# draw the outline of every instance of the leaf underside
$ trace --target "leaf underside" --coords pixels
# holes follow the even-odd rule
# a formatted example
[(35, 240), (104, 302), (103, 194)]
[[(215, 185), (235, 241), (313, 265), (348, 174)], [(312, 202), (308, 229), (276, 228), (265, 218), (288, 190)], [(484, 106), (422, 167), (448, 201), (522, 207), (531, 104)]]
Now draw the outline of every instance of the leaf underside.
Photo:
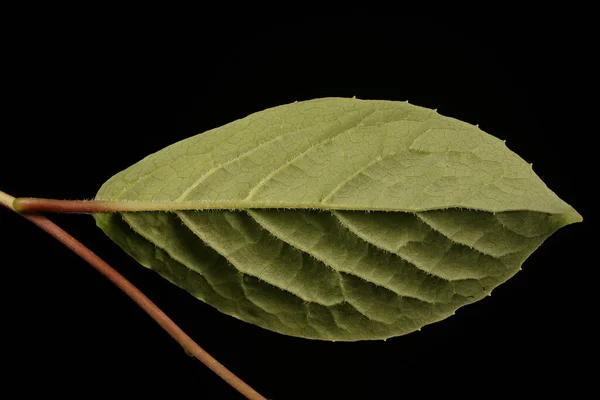
[(279, 333), (314, 339), (351, 341), (386, 338), (406, 334), (452, 315), (457, 308), (481, 299), (517, 272), (526, 258), (549, 236), (562, 226), (582, 220), (580, 215), (545, 186), (526, 162), (505, 147), (503, 142), (468, 124), (407, 103), (335, 98), (325, 98), (272, 108), (169, 146), (114, 176), (100, 189), (96, 199), (170, 205), (168, 212), (149, 211), (94, 214), (99, 227), (137, 261), (224, 313)]

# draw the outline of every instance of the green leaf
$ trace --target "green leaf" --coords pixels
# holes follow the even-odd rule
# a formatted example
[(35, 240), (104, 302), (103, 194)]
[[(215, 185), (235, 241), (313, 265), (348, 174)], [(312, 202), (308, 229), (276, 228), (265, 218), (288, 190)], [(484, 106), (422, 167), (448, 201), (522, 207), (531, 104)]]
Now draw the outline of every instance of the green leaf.
[(514, 275), (528, 256), (559, 227), (583, 220), (579, 214), (544, 185), (528, 164), (505, 146), (504, 142), (471, 125), (404, 102), (325, 98), (274, 107), (171, 145), (112, 177), (100, 190), (96, 199), (156, 204), (170, 210), (95, 214), (98, 226), (135, 259), (203, 301), (236, 318), (288, 335), (325, 340), (351, 340), (381, 339), (405, 334), (452, 315), (456, 309), (489, 295), (491, 290)]

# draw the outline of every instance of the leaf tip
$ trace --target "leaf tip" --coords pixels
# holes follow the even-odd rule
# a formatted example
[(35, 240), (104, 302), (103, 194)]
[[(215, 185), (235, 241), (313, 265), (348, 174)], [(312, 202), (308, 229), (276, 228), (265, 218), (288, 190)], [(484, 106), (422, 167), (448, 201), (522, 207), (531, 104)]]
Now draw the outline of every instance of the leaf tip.
[(583, 222), (583, 218), (582, 215), (575, 210), (572, 210), (575, 212), (571, 215), (571, 219), (570, 223), (579, 223)]
[(562, 213), (560, 217), (561, 225), (563, 227), (571, 224), (583, 222), (583, 218), (581, 214), (571, 206), (569, 206), (569, 208), (567, 212)]

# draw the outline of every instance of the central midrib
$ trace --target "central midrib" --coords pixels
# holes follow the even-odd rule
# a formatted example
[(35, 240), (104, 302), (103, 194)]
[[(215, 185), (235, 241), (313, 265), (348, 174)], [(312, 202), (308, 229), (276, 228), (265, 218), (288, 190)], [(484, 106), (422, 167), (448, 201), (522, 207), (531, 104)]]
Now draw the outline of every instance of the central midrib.
[(169, 212), (182, 211), (237, 211), (257, 209), (273, 209), (323, 211), (363, 211), (400, 212), (413, 214), (421, 212), (457, 209), (468, 211), (477, 211), (490, 213), (511, 212), (538, 212), (544, 214), (564, 215), (564, 212), (551, 212), (543, 210), (518, 208), (486, 208), (470, 207), (459, 204), (449, 205), (443, 208), (438, 206), (417, 208), (397, 208), (349, 205), (318, 202), (306, 202), (298, 203), (283, 201), (230, 200), (214, 201), (203, 200), (185, 201), (168, 201), (106, 200), (100, 200), (107, 212), (128, 212), (161, 211)]

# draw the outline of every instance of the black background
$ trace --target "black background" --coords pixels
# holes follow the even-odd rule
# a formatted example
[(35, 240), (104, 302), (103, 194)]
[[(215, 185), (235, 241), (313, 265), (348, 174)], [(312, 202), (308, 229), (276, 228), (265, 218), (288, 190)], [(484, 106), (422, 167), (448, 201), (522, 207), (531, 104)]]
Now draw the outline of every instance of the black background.
[[(104, 180), (149, 154), (177, 141), (269, 107), (300, 100), (329, 96), (408, 101), (474, 124), (507, 142), (508, 147), (529, 162), (545, 183), (586, 218), (582, 152), (597, 128), (574, 128), (583, 118), (590, 54), (582, 43), (590, 35), (584, 23), (562, 16), (557, 20), (434, 19), (425, 15), (366, 16), (358, 14), (289, 20), (280, 16), (262, 20), (202, 17), (194, 24), (175, 28), (154, 20), (140, 24), (104, 20), (55, 23), (49, 20), (13, 24), (3, 39), (3, 121), (1, 145), (0, 189), (13, 195), (71, 199), (92, 198)], [(584, 258), (583, 224), (568, 226), (554, 235), (526, 261), (523, 271), (494, 291), (493, 296), (459, 310), (455, 316), (409, 335), (382, 342), (331, 343), (305, 340), (272, 333), (221, 314), (137, 264), (95, 227), (91, 216), (51, 214), (51, 218), (88, 245), (147, 294), (201, 346), (270, 399), (400, 398), (413, 391), (426, 398), (437, 393), (461, 396), (485, 396), (503, 389), (513, 393), (566, 390), (573, 394), (582, 389), (586, 380), (581, 361), (591, 351), (577, 332), (585, 329), (587, 311), (579, 295)], [(178, 345), (122, 293), (71, 252), (16, 215), (0, 209), (1, 282), (3, 289), (2, 356), (4, 389), (28, 393), (89, 396), (98, 392), (185, 395), (210, 399), (239, 398), (235, 392), (199, 362), (187, 356)]]

